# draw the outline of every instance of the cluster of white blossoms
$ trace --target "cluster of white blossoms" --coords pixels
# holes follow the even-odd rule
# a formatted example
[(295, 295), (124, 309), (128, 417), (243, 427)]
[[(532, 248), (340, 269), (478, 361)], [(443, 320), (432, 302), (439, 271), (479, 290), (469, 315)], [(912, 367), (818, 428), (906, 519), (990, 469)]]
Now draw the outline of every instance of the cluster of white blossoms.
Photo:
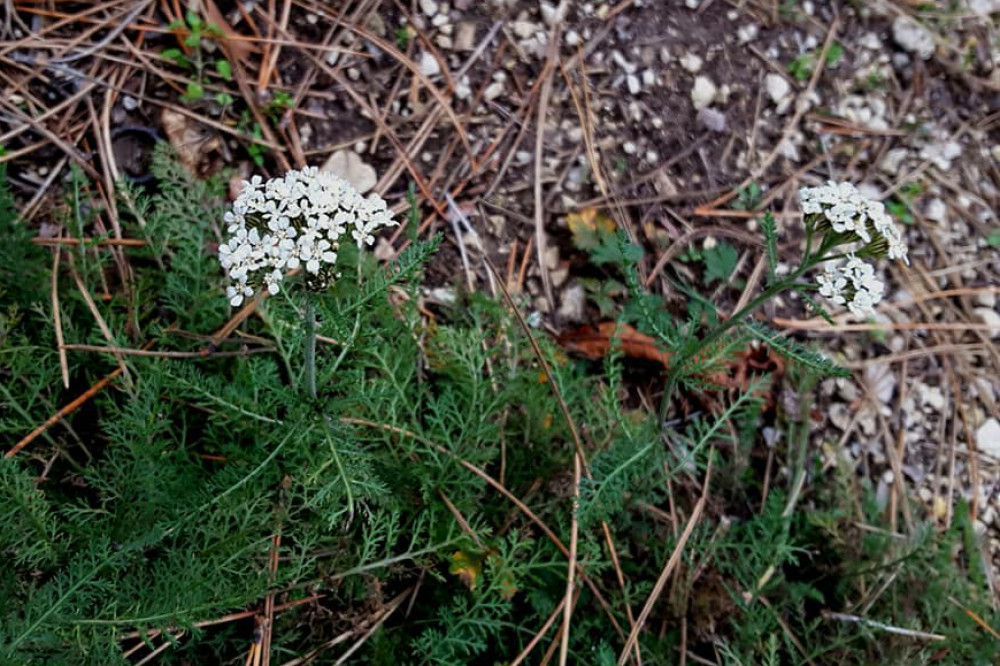
[(857, 318), (868, 318), (874, 314), (874, 306), (882, 299), (886, 286), (875, 274), (874, 267), (853, 255), (849, 255), (845, 265), (837, 267), (826, 267), (825, 272), (817, 277), (820, 294), (837, 305), (845, 305)]
[[(882, 203), (865, 198), (853, 184), (831, 182), (824, 186), (799, 189), (799, 196), (803, 212), (807, 218), (820, 231), (832, 231), (838, 234), (836, 245), (853, 245), (858, 253), (875, 257), (883, 256), (908, 262), (907, 247), (898, 229)], [(885, 285), (876, 275), (874, 266), (864, 261), (853, 252), (848, 252), (846, 262), (838, 266), (827, 266), (822, 274), (817, 277), (820, 294), (836, 305), (845, 305), (858, 319), (874, 316), (874, 306), (884, 297)]]
[(838, 183), (831, 182), (823, 186), (800, 189), (799, 196), (803, 212), (807, 215), (822, 215), (835, 232), (848, 235), (848, 241), (857, 241), (869, 246), (879, 254), (883, 252), (890, 259), (901, 259), (908, 263), (907, 246), (894, 222), (886, 211), (883, 203), (865, 198), (853, 184), (846, 182)]
[(328, 172), (319, 171), (316, 167), (307, 167), (299, 171), (289, 171), (282, 177), (263, 181), (259, 175), (244, 183), (241, 192), (224, 218), (229, 238), (219, 247), (219, 261), (234, 283), (226, 289), (231, 306), (238, 306), (259, 289), (265, 289), (272, 295), (278, 293), (286, 271), (302, 268), (315, 283), (326, 284), (333, 275), (342, 236), (349, 230), (358, 247), (373, 244), (375, 230), (397, 224), (383, 199), (373, 194), (365, 198), (348, 182)]

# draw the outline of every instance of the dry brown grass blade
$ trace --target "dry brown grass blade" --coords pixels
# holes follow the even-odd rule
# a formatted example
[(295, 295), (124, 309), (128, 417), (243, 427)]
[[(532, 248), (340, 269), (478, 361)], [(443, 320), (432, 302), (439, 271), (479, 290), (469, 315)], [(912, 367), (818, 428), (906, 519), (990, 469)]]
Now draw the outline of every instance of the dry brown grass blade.
[(570, 548), (565, 595), (563, 601), (563, 618), (559, 660), (560, 666), (565, 666), (568, 655), (568, 651), (572, 616), (574, 606), (573, 599), (575, 591), (575, 575), (577, 568), (577, 553), (579, 524), (578, 517), (580, 494), (581, 468), (581, 455), (577, 453), (574, 457), (573, 490), (573, 504), (571, 510), (571, 527)]
[(57, 244), (53, 256), (52, 274), (50, 286), (51, 292), (51, 302), (53, 313), (53, 319), (60, 365), (64, 388), (69, 389), (69, 374), (67, 354), (64, 348), (65, 341), (63, 331), (58, 286), (58, 273), (62, 247)]
[[(78, 292), (83, 299), (95, 320), (103, 336), (108, 342), (109, 346), (114, 347), (114, 338), (111, 331), (100, 312), (89, 291), (84, 284), (80, 276), (75, 267), (75, 260), (72, 253), (68, 253), (70, 272), (76, 284)], [(130, 390), (133, 388), (133, 382), (121, 354), (114, 353), (115, 357), (127, 385)]]
[[(551, 627), (562, 612), (567, 600), (563, 598), (553, 611), (539, 630), (520, 653), (512, 660), (508, 666), (517, 666), (526, 660), (531, 653)], [(574, 605), (578, 598), (578, 594), (573, 601)]]
[(653, 607), (659, 598), (673, 570), (679, 562), (685, 546), (699, 521), (706, 505), (711, 477), (713, 457), (710, 457), (701, 495), (692, 512), (691, 516), (674, 549), (637, 619), (635, 626), (626, 641), (618, 660), (618, 666), (624, 666), (633, 647), (637, 643), (639, 633), (645, 624)]
[(5, 458), (11, 458), (51, 427), (84, 404), (122, 373), (122, 368), (120, 367), (97, 382), (82, 394), (48, 418), (45, 422), (19, 441), (5, 453)]

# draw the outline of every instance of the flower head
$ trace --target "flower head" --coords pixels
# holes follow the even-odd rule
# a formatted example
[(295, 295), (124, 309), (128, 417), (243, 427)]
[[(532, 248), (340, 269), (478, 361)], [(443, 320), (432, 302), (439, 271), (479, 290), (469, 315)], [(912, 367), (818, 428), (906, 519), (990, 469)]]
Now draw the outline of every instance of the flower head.
[(861, 244), (866, 253), (875, 256), (887, 256), (891, 259), (901, 259), (908, 263), (907, 247), (899, 230), (881, 202), (868, 199), (852, 184), (847, 182), (837, 183), (831, 181), (825, 186), (800, 188), (799, 197), (803, 212), (820, 230), (829, 229), (844, 236), (842, 242)]
[(224, 218), (229, 236), (219, 249), (219, 262), (234, 282), (226, 291), (230, 302), (235, 308), (258, 290), (266, 289), (271, 295), (279, 293), (285, 270), (294, 270), (304, 265), (310, 279), (307, 284), (325, 286), (334, 275), (341, 238), (348, 230), (359, 248), (374, 243), (374, 232), (381, 228), (396, 225), (384, 200), (375, 194), (363, 198), (347, 181), (312, 166), (298, 171), (289, 171), (282, 177), (265, 181), (257, 175), (244, 182), (241, 192)]
[(819, 293), (833, 303), (839, 305), (846, 305), (853, 315), (860, 319), (868, 318), (874, 315), (874, 307), (884, 297), (885, 285), (876, 275), (874, 267), (853, 255), (848, 255), (847, 262), (842, 266), (826, 267), (824, 273), (818, 276)]

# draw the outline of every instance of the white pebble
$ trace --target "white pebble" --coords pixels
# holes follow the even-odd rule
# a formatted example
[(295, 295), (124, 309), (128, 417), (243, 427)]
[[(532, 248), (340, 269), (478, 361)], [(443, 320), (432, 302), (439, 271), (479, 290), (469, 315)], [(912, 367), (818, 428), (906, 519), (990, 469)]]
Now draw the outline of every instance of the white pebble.
[(765, 89), (768, 95), (775, 104), (781, 104), (789, 95), (791, 91), (791, 87), (787, 80), (781, 75), (774, 73), (770, 73), (765, 76)]
[(419, 70), (422, 75), (430, 77), (439, 74), (441, 71), (440, 65), (436, 59), (430, 52), (425, 51), (421, 53), (419, 64)]
[(927, 60), (932, 56), (935, 50), (934, 38), (923, 26), (907, 15), (900, 15), (893, 21), (892, 28), (893, 38), (901, 48), (916, 55), (922, 59)]
[(695, 79), (691, 94), (692, 101), (696, 110), (705, 108), (711, 104), (717, 92), (717, 87), (707, 76), (698, 76)]
[(681, 57), (680, 62), (683, 68), (689, 72), (694, 73), (699, 72), (703, 65), (703, 61), (701, 57), (696, 54), (690, 52)]

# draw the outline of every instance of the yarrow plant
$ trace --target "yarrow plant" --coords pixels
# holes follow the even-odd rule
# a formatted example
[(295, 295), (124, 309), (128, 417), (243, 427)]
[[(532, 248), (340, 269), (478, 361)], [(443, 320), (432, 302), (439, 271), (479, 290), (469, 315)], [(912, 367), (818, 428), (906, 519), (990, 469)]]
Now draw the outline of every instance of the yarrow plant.
[[(342, 239), (349, 231), (359, 250), (374, 243), (374, 232), (382, 228), (396, 225), (384, 200), (375, 193), (365, 198), (347, 181), (315, 167), (305, 167), (301, 171), (291, 170), (283, 176), (265, 181), (258, 175), (245, 182), (232, 207), (224, 216), (230, 238), (220, 246), (219, 261), (233, 283), (226, 289), (230, 305), (236, 307), (260, 289), (272, 295), (278, 294), (287, 271), (304, 270), (306, 291), (314, 294), (324, 291), (339, 275), (337, 264)], [(306, 332), (305, 381), (310, 396), (316, 400), (316, 308), (312, 297), (306, 297), (303, 324)], [(357, 263), (357, 280), (361, 282), (361, 262), (359, 257)], [(360, 321), (357, 317), (351, 339), (356, 337)]]
[[(843, 264), (827, 266), (817, 280), (820, 295), (837, 305), (846, 305), (852, 314), (861, 319), (874, 315), (874, 307), (884, 296), (885, 284), (876, 277), (874, 265), (864, 262), (865, 257), (886, 257), (908, 263), (908, 250), (900, 232), (882, 203), (865, 198), (853, 184), (829, 182), (826, 186), (800, 188), (799, 195), (809, 239), (817, 232), (825, 235), (815, 263), (844, 259)], [(827, 257), (826, 251), (842, 246), (846, 253)]]
[(278, 293), (286, 271), (304, 269), (306, 287), (312, 291), (323, 291), (337, 275), (336, 265), (342, 237), (349, 231), (359, 248), (373, 244), (375, 230), (396, 224), (384, 200), (375, 193), (365, 198), (347, 181), (315, 167), (306, 167), (300, 171), (291, 170), (282, 177), (265, 181), (258, 175), (245, 182), (231, 210), (224, 214), (229, 238), (219, 248), (219, 261), (234, 283), (226, 289), (230, 304), (236, 308), (257, 291), (266, 290), (273, 295)]

